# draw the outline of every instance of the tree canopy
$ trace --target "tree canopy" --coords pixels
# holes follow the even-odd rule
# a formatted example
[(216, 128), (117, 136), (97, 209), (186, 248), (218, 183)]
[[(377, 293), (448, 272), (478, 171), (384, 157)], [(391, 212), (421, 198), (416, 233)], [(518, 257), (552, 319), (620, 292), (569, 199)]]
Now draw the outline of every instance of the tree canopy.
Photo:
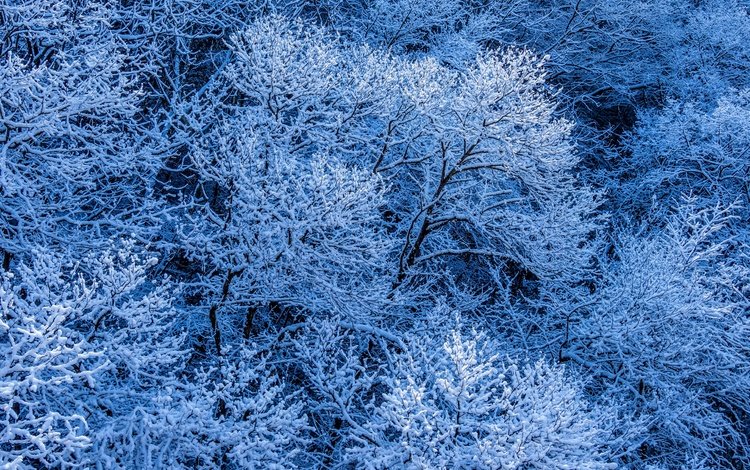
[(571, 469), (744, 468), (750, 466), (750, 209), (750, 5), (744, 0), (544, 0), (372, 0), (168, 0), (0, 0), (0, 468)]

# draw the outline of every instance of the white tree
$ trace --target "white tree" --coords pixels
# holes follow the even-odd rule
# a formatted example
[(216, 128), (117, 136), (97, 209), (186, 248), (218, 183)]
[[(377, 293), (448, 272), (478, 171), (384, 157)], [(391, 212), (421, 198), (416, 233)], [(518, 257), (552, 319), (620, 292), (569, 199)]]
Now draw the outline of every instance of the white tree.
[(131, 416), (127, 432), (102, 441), (110, 448), (98, 461), (107, 466), (161, 468), (215, 468), (220, 467), (286, 469), (304, 465), (307, 457), (304, 451), (307, 443), (308, 420), (304, 413), (305, 403), (296, 392), (289, 393), (289, 388), (273, 373), (264, 356), (246, 346), (234, 352), (225, 354), (214, 367), (193, 371), (190, 383), (182, 383), (177, 387), (162, 388), (148, 406), (135, 408)]
[[(357, 144), (337, 135), (346, 107), (337, 103), (339, 75), (335, 68), (343, 58), (334, 41), (328, 44), (322, 30), (310, 29), (277, 16), (261, 19), (233, 38), (234, 61), (227, 67), (218, 90), (209, 93), (215, 101), (199, 103), (221, 117), (221, 124), (201, 139), (201, 146), (190, 155), (201, 180), (193, 211), (188, 214), (184, 228), (186, 249), (204, 265), (203, 292), (208, 294), (211, 302), (209, 313), (216, 349), (221, 349), (219, 321), (234, 322), (236, 332), (250, 333), (255, 312), (272, 304), (305, 312), (339, 311), (358, 316), (376, 311), (387, 295), (388, 281), (381, 280), (391, 269), (387, 257), (393, 246), (380, 222), (386, 184), (380, 177), (353, 163), (346, 149)], [(242, 317), (219, 314), (223, 308), (242, 310)]]
[(323, 30), (274, 16), (256, 21), (231, 41), (235, 57), (206, 99), (193, 102), (195, 128), (200, 128), (214, 112), (223, 117), (192, 157), (203, 182), (198, 196), (203, 207), (190, 214), (185, 226), (186, 247), (211, 275), (203, 281), (212, 303), (209, 312), (217, 348), (222, 308), (240, 308), (247, 316), (245, 332), (258, 306), (272, 302), (304, 309), (366, 315), (387, 300), (408, 303), (429, 290), (430, 283), (454, 283), (443, 275), (448, 271), (468, 282), (458, 265), (470, 263), (487, 274), (508, 262), (550, 282), (563, 285), (578, 282), (593, 258), (587, 242), (598, 223), (590, 216), (598, 203), (594, 194), (571, 175), (578, 159), (570, 139), (571, 123), (557, 117), (553, 91), (546, 88), (543, 61), (527, 51), (482, 52), (460, 72), (431, 59), (410, 60), (333, 40)]
[(587, 269), (591, 255), (580, 247), (597, 224), (590, 216), (596, 204), (594, 195), (584, 186), (577, 183), (571, 173), (578, 160), (569, 139), (570, 123), (555, 116), (555, 107), (550, 90), (545, 88), (545, 72), (542, 61), (529, 52), (511, 49), (503, 52), (484, 52), (463, 72), (455, 72), (430, 59), (399, 62), (395, 115), (388, 118), (382, 152), (376, 163), (376, 170), (391, 177), (400, 193), (394, 207), (402, 223), (404, 241), (399, 262), (399, 284), (408, 278), (411, 273), (428, 273), (446, 259), (474, 258), (496, 264), (510, 259), (539, 276), (565, 278), (574, 277)]
[(317, 456), (321, 469), (342, 463), (353, 432), (368, 432), (361, 426), (372, 419), (372, 408), (368, 405), (375, 395), (383, 374), (388, 374), (387, 365), (383, 363), (384, 353), (392, 347), (404, 346), (399, 337), (365, 323), (353, 323), (338, 316), (290, 326), (283, 330), (283, 340), (274, 345), (276, 349), (292, 352), (282, 355), (292, 368), (300, 370), (303, 374), (300, 380), (301, 387), (306, 391), (314, 439), (313, 454)]
[(152, 238), (163, 217), (152, 190), (160, 163), (161, 138), (139, 121), (139, 71), (148, 66), (128, 54), (128, 50), (107, 27), (114, 15), (106, 5), (93, 2), (78, 6), (55, 2), (38, 1), (15, 4), (3, 10), (4, 52), (0, 58), (0, 217), (2, 228), (0, 247), (4, 252), (6, 270), (12, 256), (25, 257), (34, 246), (44, 245), (68, 248), (103, 245), (110, 236), (123, 233), (145, 240)]
[(640, 447), (637, 440), (628, 444), (632, 460), (647, 457), (661, 459), (669, 466), (686, 464), (685, 455), (719, 466), (729, 465), (729, 459), (746, 462), (746, 443), (740, 423), (750, 407), (748, 400), (748, 343), (750, 327), (746, 313), (748, 304), (747, 267), (741, 255), (724, 258), (733, 251), (746, 252), (742, 245), (724, 237), (732, 217), (725, 209), (696, 209), (688, 206), (672, 219), (664, 232), (633, 234), (621, 233), (615, 252), (616, 258), (602, 265), (604, 281), (597, 293), (596, 301), (573, 316), (560, 356), (578, 364), (593, 377), (592, 391), (596, 396), (614, 397), (620, 402), (622, 416), (642, 417), (649, 429)]
[(121, 419), (163, 384), (169, 383), (181, 359), (180, 336), (170, 331), (174, 316), (168, 286), (148, 287), (146, 272), (155, 260), (144, 260), (133, 254), (131, 243), (118, 251), (75, 262), (53, 254), (37, 251), (31, 265), (19, 264), (13, 272), (5, 273), (0, 291), (2, 301), (0, 389), (4, 403), (2, 410), (3, 431), (0, 435), (4, 461), (25, 468), (92, 462), (89, 450), (97, 447), (104, 429)]
[(607, 461), (605, 445), (607, 436), (605, 421), (609, 419), (604, 411), (591, 411), (578, 386), (564, 375), (562, 368), (552, 366), (543, 360), (526, 364), (498, 358), (497, 346), (476, 330), (463, 332), (459, 323), (449, 334), (440, 348), (435, 340), (412, 337), (407, 341), (407, 349), (396, 356), (392, 367), (383, 378), (386, 390), (371, 422), (365, 423), (363, 431), (353, 433), (354, 445), (349, 448), (348, 459), (365, 468), (572, 468), (613, 468)]
[(0, 419), (3, 430), (0, 434), (1, 463), (12, 468), (32, 468), (36, 465), (53, 466), (78, 460), (82, 450), (90, 445), (86, 420), (69, 402), (75, 399), (75, 390), (86, 385), (95, 387), (95, 376), (109, 364), (102, 350), (90, 346), (84, 336), (68, 327), (81, 305), (87, 302), (91, 293), (78, 289), (61, 298), (50, 298), (46, 290), (60, 287), (61, 281), (53, 283), (59, 275), (52, 271), (34, 273), (29, 269), (20, 282), (13, 282), (15, 276), (5, 273), (0, 291), (2, 302), (2, 318), (0, 322), (0, 342), (3, 354), (0, 370), (0, 393), (3, 403)]
[(750, 138), (746, 123), (750, 121), (750, 94), (746, 91), (735, 91), (719, 99), (715, 106), (705, 110), (706, 105), (673, 101), (662, 110), (642, 113), (639, 124), (626, 142), (629, 155), (620, 165), (609, 184), (618, 210), (635, 217), (648, 213), (650, 217), (665, 221), (668, 217), (668, 208), (674, 206), (685, 196), (697, 199), (695, 203), (708, 207), (719, 205), (727, 207), (738, 203), (737, 214), (745, 218), (748, 204), (747, 177), (749, 170), (747, 155)]
[(723, 95), (731, 92), (733, 88), (747, 88), (750, 84), (745, 72), (750, 64), (750, 55), (745, 46), (747, 37), (750, 32), (750, 18), (746, 5), (735, 0), (713, 0), (699, 3), (667, 2), (663, 10), (660, 3), (656, 3), (654, 10), (655, 15), (654, 28), (664, 28), (668, 34), (653, 36), (658, 40), (664, 62), (660, 65), (664, 70), (661, 82), (667, 92), (667, 96), (685, 100), (693, 100), (699, 103), (712, 104)]
[(227, 128), (217, 153), (194, 156), (208, 182), (213, 182), (225, 191), (225, 203), (214, 207), (207, 200), (200, 215), (205, 218), (194, 225), (186, 246), (209, 266), (209, 276), (205, 281), (214, 293), (211, 322), (218, 334), (215, 314), (223, 305), (255, 308), (273, 301), (312, 312), (330, 309), (354, 314), (371, 311), (384, 301), (387, 285), (377, 281), (387, 269), (385, 258), (390, 244), (378, 225), (383, 189), (380, 179), (339, 162), (333, 156), (317, 155), (307, 160), (274, 151), (264, 151), (260, 142), (239, 122), (236, 128)]

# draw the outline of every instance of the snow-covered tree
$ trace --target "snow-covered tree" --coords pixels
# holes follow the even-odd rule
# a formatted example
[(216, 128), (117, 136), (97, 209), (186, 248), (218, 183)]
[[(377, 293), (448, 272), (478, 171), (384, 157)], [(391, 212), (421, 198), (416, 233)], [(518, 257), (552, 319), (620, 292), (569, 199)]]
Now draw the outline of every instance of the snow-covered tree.
[(404, 346), (399, 337), (366, 323), (353, 323), (338, 316), (290, 326), (283, 331), (284, 339), (275, 346), (292, 352), (284, 355), (291, 368), (300, 372), (300, 385), (306, 392), (314, 438), (311, 450), (320, 463), (319, 467), (326, 468), (343, 461), (352, 432), (365, 431), (362, 425), (372, 419), (372, 410), (369, 404), (376, 394), (383, 375), (389, 373), (384, 354), (391, 348)]
[(150, 286), (145, 276), (154, 261), (133, 254), (133, 244), (126, 244), (119, 250), (75, 262), (53, 254), (38, 251), (29, 265), (22, 263), (12, 272), (5, 273), (0, 291), (2, 302), (0, 388), (3, 399), (1, 444), (4, 461), (25, 468), (92, 462), (89, 450), (98, 447), (104, 427), (114, 426), (159, 387), (170, 382), (181, 360), (181, 337), (171, 330), (174, 315), (168, 286)]
[(582, 246), (596, 225), (591, 215), (596, 205), (595, 197), (586, 187), (576, 182), (572, 170), (578, 160), (569, 138), (570, 123), (557, 117), (551, 91), (546, 88), (543, 61), (527, 51), (509, 49), (502, 52), (485, 51), (463, 72), (456, 72), (430, 59), (415, 61), (399, 61), (394, 89), (398, 99), (392, 106), (394, 112), (385, 115), (382, 151), (376, 163), (377, 171), (390, 176), (399, 193), (393, 206), (401, 225), (403, 239), (397, 284), (416, 274), (442, 270), (441, 260), (471, 260), (496, 264), (512, 261), (541, 277), (567, 279), (586, 270), (591, 257)]
[(309, 17), (317, 18), (354, 42), (368, 44), (376, 48), (389, 50), (398, 55), (431, 56), (458, 68), (472, 60), (480, 49), (493, 41), (497, 42), (509, 28), (508, 19), (512, 14), (518, 2), (509, 3), (473, 1), (454, 1), (434, 2), (422, 0), (380, 0), (368, 2), (359, 0), (326, 0), (319, 2), (308, 2)]
[(14, 282), (15, 275), (5, 273), (0, 293), (2, 304), (2, 319), (0, 323), (0, 344), (3, 354), (0, 372), (0, 391), (3, 402), (0, 421), (3, 429), (0, 435), (0, 462), (13, 468), (32, 468), (36, 465), (53, 466), (78, 460), (82, 450), (90, 445), (85, 417), (69, 401), (74, 401), (77, 390), (85, 386), (95, 387), (95, 377), (108, 363), (103, 350), (92, 347), (80, 333), (69, 328), (80, 306), (88, 301), (89, 293), (79, 288), (60, 298), (50, 297), (45, 291), (61, 287), (61, 282), (54, 283), (59, 275), (52, 270), (45, 272), (27, 272), (21, 282)]
[[(324, 310), (366, 312), (383, 302), (388, 285), (378, 281), (387, 267), (385, 256), (389, 250), (389, 243), (379, 226), (379, 208), (383, 203), (383, 186), (380, 178), (337, 161), (336, 156), (320, 154), (306, 159), (264, 148), (263, 140), (257, 138), (239, 121), (234, 128), (224, 128), (215, 153), (196, 154), (194, 158), (207, 183), (214, 183), (214, 195), (222, 194), (223, 202), (212, 204), (210, 193), (206, 195), (197, 223), (191, 227), (187, 246), (196, 257), (208, 266), (206, 283), (213, 294), (211, 316), (225, 304), (248, 308), (256, 308), (274, 302), (312, 312)], [(212, 324), (217, 328), (216, 317), (211, 317)]]
[[(244, 309), (250, 304), (276, 301), (305, 308), (339, 310), (353, 304), (343, 299), (366, 291), (365, 304), (375, 305), (385, 289), (403, 287), (405, 297), (425, 279), (435, 283), (451, 263), (474, 262), (485, 267), (513, 262), (540, 277), (560, 283), (573, 282), (590, 266), (591, 254), (584, 246), (597, 223), (590, 217), (597, 203), (594, 195), (571, 174), (578, 160), (569, 138), (571, 124), (557, 116), (552, 91), (545, 88), (544, 62), (525, 50), (482, 51), (462, 73), (431, 59), (413, 60), (337, 42), (320, 29), (274, 16), (257, 21), (233, 38), (234, 61), (227, 66), (222, 84), (203, 105), (226, 118), (191, 156), (203, 181), (204, 223), (195, 220), (186, 241), (212, 274), (215, 305), (234, 302)], [(325, 242), (313, 240), (326, 222), (312, 212), (325, 207), (342, 225), (332, 229)], [(298, 249), (307, 256), (330, 249), (334, 239), (346, 240), (318, 261), (291, 255)], [(339, 184), (317, 184), (313, 179), (342, 171)], [(320, 293), (340, 299), (335, 306), (330, 298), (320, 305)], [(345, 271), (348, 284), (333, 280)], [(209, 316), (216, 330), (215, 308)], [(326, 191), (327, 203), (317, 191)]]
[(616, 258), (602, 265), (604, 281), (593, 302), (571, 318), (561, 357), (577, 364), (595, 379), (591, 392), (596, 396), (618, 397), (624, 414), (643, 418), (649, 427), (641, 446), (631, 441), (630, 459), (663, 459), (668, 466), (683, 465), (685, 456), (692, 456), (718, 466), (747, 461), (746, 443), (741, 424), (750, 407), (748, 400), (748, 345), (750, 326), (747, 316), (747, 265), (741, 256), (726, 256), (733, 251), (746, 251), (740, 243), (721, 237), (732, 217), (725, 209), (696, 209), (688, 206), (675, 215), (664, 232), (644, 232), (639, 236), (623, 232), (615, 250)]
[(128, 428), (117, 434), (104, 436), (101, 442), (109, 447), (99, 461), (106, 466), (133, 468), (257, 468), (280, 469), (303, 467), (307, 457), (304, 452), (307, 441), (308, 421), (305, 415), (305, 402), (272, 372), (266, 358), (249, 347), (243, 347), (234, 352), (225, 354), (215, 367), (194, 371), (188, 382), (161, 389), (147, 406), (135, 408), (129, 417)]
[(606, 461), (607, 416), (605, 411), (592, 411), (576, 383), (566, 376), (562, 368), (553, 366), (543, 360), (531, 363), (501, 358), (497, 345), (475, 330), (463, 331), (459, 323), (447, 336), (441, 348), (434, 340), (414, 337), (407, 341), (407, 349), (396, 355), (393, 366), (384, 377), (384, 393), (371, 422), (365, 423), (362, 431), (355, 431), (347, 457), (358, 466), (372, 468), (614, 468)]
[(78, 6), (62, 2), (40, 1), (20, 2), (3, 8), (4, 53), (0, 57), (0, 218), (2, 225), (0, 247), (4, 252), (6, 269), (11, 256), (26, 256), (38, 245), (55, 245), (68, 249), (101, 245), (111, 236), (122, 234), (146, 240), (153, 236), (163, 217), (152, 189), (160, 162), (161, 139), (137, 119), (139, 108), (139, 70), (148, 66), (137, 57), (130, 57), (127, 48), (107, 26), (114, 19), (107, 5), (93, 2)]
[(741, 216), (739, 222), (746, 219), (748, 202), (747, 177), (750, 168), (747, 156), (750, 140), (747, 124), (750, 120), (750, 92), (736, 91), (719, 99), (715, 106), (706, 111), (704, 105), (674, 101), (662, 110), (643, 113), (638, 126), (626, 141), (628, 154), (608, 181), (619, 216), (639, 217), (648, 214), (650, 218), (667, 219), (670, 207), (675, 207), (683, 197), (697, 198), (695, 203), (707, 207), (719, 205), (725, 207), (738, 203), (737, 214)]
[(664, 61), (658, 67), (664, 70), (660, 82), (668, 97), (700, 102), (711, 105), (723, 95), (731, 92), (733, 88), (746, 88), (750, 85), (746, 72), (750, 62), (750, 55), (745, 44), (750, 30), (750, 16), (745, 2), (733, 0), (712, 0), (704, 2), (656, 2), (653, 11), (654, 19), (652, 29), (661, 28), (667, 34), (653, 34)]

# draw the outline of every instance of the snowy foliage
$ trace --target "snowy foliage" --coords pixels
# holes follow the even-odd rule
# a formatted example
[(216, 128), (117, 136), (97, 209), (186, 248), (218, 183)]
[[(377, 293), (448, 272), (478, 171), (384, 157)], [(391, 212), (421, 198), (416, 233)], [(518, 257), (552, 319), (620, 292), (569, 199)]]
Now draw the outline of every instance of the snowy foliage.
[(145, 398), (153, 388), (168, 380), (181, 355), (181, 337), (170, 330), (174, 315), (168, 290), (163, 287), (148, 287), (145, 275), (153, 260), (143, 261), (129, 252), (133, 244), (124, 246), (119, 252), (105, 253), (73, 265), (57, 256), (41, 252), (37, 253), (31, 265), (20, 265), (15, 273), (5, 273), (2, 287), (2, 359), (3, 428), (1, 444), (6, 463), (14, 462), (22, 467), (41, 465), (53, 467), (69, 462), (86, 462), (88, 458), (84, 451), (95, 443), (102, 426), (116, 426), (122, 414)]
[(349, 456), (359, 466), (369, 468), (526, 468), (612, 468), (606, 463), (603, 450), (607, 435), (602, 426), (606, 418), (591, 412), (577, 385), (568, 379), (561, 368), (552, 366), (543, 360), (531, 363), (499, 358), (496, 347), (477, 331), (462, 332), (460, 324), (448, 334), (442, 347), (429, 340), (414, 339), (395, 360), (395, 369), (384, 380), (386, 391), (372, 421), (364, 426), (367, 432), (355, 436), (360, 444), (349, 451)]
[(136, 409), (129, 417), (128, 433), (117, 437), (110, 445), (114, 451), (105, 462), (113, 466), (129, 468), (215, 468), (219, 466), (233, 468), (262, 468), (277, 469), (296, 468), (296, 463), (305, 461), (300, 454), (306, 441), (307, 420), (303, 412), (305, 403), (295, 394), (286, 394), (288, 388), (271, 373), (264, 359), (258, 356), (250, 349), (241, 349), (231, 356), (223, 359), (217, 367), (197, 371), (187, 384), (162, 389), (153, 399), (149, 407)]
[[(375, 164), (381, 173), (404, 172), (409, 178), (399, 178), (400, 195), (409, 205), (397, 215), (407, 223), (399, 264), (399, 275), (402, 279), (412, 271), (425, 272), (440, 259), (467, 256), (513, 260), (541, 276), (563, 276), (586, 268), (588, 261), (585, 250), (573, 250), (565, 247), (583, 244), (595, 224), (588, 219), (595, 205), (594, 196), (577, 182), (569, 172), (578, 161), (569, 141), (570, 124), (554, 116), (555, 107), (548, 90), (544, 88), (543, 62), (527, 51), (508, 50), (503, 53), (487, 52), (480, 54), (464, 73), (457, 73), (431, 59), (402, 64), (400, 91), (395, 117), (389, 121), (382, 157)], [(530, 235), (531, 225), (538, 234)], [(559, 256), (572, 256), (562, 262)]]
[[(742, 428), (737, 426), (750, 408), (747, 358), (750, 323), (747, 317), (747, 268), (725, 257), (733, 250), (741, 249), (729, 242), (716, 243), (715, 237), (732, 218), (721, 209), (694, 209), (688, 206), (673, 217), (664, 232), (639, 238), (624, 233), (617, 249), (618, 258), (605, 266), (606, 277), (594, 306), (570, 325), (570, 335), (561, 354), (586, 368), (599, 381), (597, 394), (613, 393), (625, 399), (622, 405), (627, 412), (645, 419), (650, 429), (642, 450), (668, 456), (671, 451), (680, 450), (671, 465), (677, 465), (684, 455), (692, 455), (722, 466), (728, 464), (721, 459), (727, 449), (742, 449), (746, 443)], [(739, 451), (735, 458), (748, 458)]]
[(739, 204), (739, 212), (746, 214), (749, 201), (746, 183), (747, 175), (750, 170), (747, 152), (750, 145), (750, 135), (747, 124), (750, 120), (750, 94), (746, 91), (734, 91), (727, 95), (720, 97), (716, 105), (708, 110), (702, 109), (706, 106), (693, 103), (670, 102), (662, 111), (644, 114), (629, 143), (630, 155), (626, 164), (620, 170), (624, 175), (617, 179), (623, 187), (617, 197), (622, 203), (622, 211), (636, 215), (649, 211), (651, 217), (657, 215), (651, 207), (661, 212), (658, 217), (664, 219), (668, 214), (668, 208), (677, 204), (681, 198), (688, 196), (700, 199), (700, 203), (706, 206), (720, 205), (724, 207)]
[(8, 8), (3, 14), (8, 16), (3, 45), (8, 48), (0, 58), (0, 94), (3, 98), (0, 114), (0, 220), (2, 224), (1, 249), (15, 256), (24, 256), (35, 246), (59, 244), (67, 248), (122, 234), (147, 237), (160, 222), (158, 200), (151, 191), (159, 164), (160, 140), (136, 119), (140, 99), (138, 67), (147, 66), (130, 56), (118, 39), (105, 29), (111, 12), (103, 5), (94, 4), (77, 11), (69, 11), (63, 2), (33, 2), (25, 7)]
[(0, 468), (31, 468), (744, 468), (750, 466), (750, 287), (748, 166), (750, 142), (750, 19), (747, 0), (464, 0), (164, 0), (0, 0)]

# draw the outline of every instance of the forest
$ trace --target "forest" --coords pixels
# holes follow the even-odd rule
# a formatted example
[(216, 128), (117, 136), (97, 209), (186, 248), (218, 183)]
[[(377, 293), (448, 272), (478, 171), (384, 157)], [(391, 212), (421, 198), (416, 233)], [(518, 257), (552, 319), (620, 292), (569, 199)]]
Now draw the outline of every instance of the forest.
[(750, 469), (750, 0), (0, 0), (0, 469), (636, 469)]

